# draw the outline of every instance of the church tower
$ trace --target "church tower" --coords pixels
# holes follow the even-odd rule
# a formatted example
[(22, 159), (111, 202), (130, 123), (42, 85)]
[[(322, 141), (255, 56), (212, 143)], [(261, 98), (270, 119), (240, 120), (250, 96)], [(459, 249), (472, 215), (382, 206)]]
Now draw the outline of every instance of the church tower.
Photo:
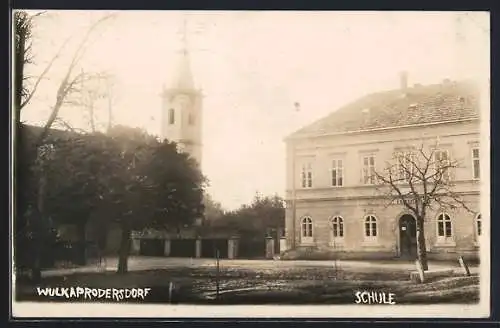
[(202, 95), (201, 90), (197, 89), (194, 82), (187, 45), (186, 34), (186, 24), (184, 21), (183, 40), (183, 48), (179, 56), (178, 62), (173, 75), (173, 79), (170, 84), (164, 87), (161, 95), (162, 99), (161, 137), (177, 143), (180, 151), (187, 152), (191, 157), (195, 159), (200, 167), (202, 163)]

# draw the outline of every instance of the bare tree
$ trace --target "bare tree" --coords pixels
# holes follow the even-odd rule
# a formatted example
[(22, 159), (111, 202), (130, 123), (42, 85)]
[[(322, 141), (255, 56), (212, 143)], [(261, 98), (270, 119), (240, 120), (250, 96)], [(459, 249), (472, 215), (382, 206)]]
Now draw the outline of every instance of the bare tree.
[[(14, 14), (14, 46), (15, 50), (14, 55), (14, 104), (16, 119), (18, 122), (20, 119), (20, 110), (24, 107), (31, 97), (31, 92), (28, 88), (27, 81), (29, 78), (25, 73), (26, 65), (33, 63), (32, 42), (33, 19), (38, 16), (42, 15), (46, 12), (41, 12), (31, 15), (24, 11), (16, 11)], [(37, 81), (34, 86), (35, 90), (39, 82)], [(41, 79), (46, 74), (42, 74)]]
[(114, 15), (107, 15), (94, 22), (89, 28), (81, 41), (72, 57), (70, 63), (58, 88), (54, 105), (52, 106), (52, 110), (38, 139), (39, 143), (43, 142), (48, 133), (49, 130), (56, 119), (62, 106), (66, 103), (67, 98), (74, 92), (78, 91), (80, 85), (85, 81), (95, 77), (82, 71), (78, 74), (74, 75), (77, 66), (83, 57), (87, 49), (86, 45), (93, 32), (103, 23), (116, 16)]
[[(75, 37), (72, 35), (64, 40), (56, 53), (42, 71), (40, 75), (35, 79), (31, 88), (28, 88), (27, 80), (32, 78), (25, 75), (25, 66), (32, 62), (33, 57), (32, 52), (32, 37), (33, 19), (38, 16), (42, 15), (44, 12), (31, 15), (24, 11), (17, 11), (14, 15), (15, 33), (14, 44), (15, 48), (14, 67), (14, 105), (16, 118), (19, 122), (21, 110), (31, 101), (37, 90), (41, 82), (46, 76), (69, 43)], [(108, 21), (116, 16), (116, 14), (110, 14), (104, 16), (92, 23), (78, 44), (76, 50), (73, 54), (70, 62), (57, 89), (56, 98), (50, 114), (38, 139), (37, 144), (42, 144), (50, 128), (58, 116), (60, 109), (66, 102), (70, 95), (78, 91), (80, 84), (87, 80), (95, 78), (96, 76), (82, 72), (79, 74), (75, 74), (76, 68), (81, 61), (86, 51), (90, 38), (104, 22)]]
[(387, 202), (387, 206), (394, 204), (401, 204), (416, 218), (417, 248), (417, 256), (424, 269), (428, 269), (424, 224), (427, 214), (431, 211), (442, 209), (454, 209), (460, 207), (472, 212), (460, 195), (454, 189), (455, 185), (453, 178), (455, 169), (460, 167), (459, 161), (450, 159), (448, 152), (439, 149), (439, 140), (436, 144), (428, 145), (423, 141), (419, 147), (410, 147), (395, 153), (390, 161), (386, 162), (385, 168), (379, 171), (375, 170), (371, 173), (377, 184), (377, 191), (383, 193)]
[(74, 107), (81, 108), (87, 117), (91, 132), (96, 132), (98, 129), (98, 119), (97, 117), (101, 109), (99, 102), (103, 101), (107, 101), (106, 108), (108, 119), (106, 124), (108, 131), (112, 123), (112, 93), (111, 91), (112, 75), (106, 72), (90, 73), (85, 73), (82, 68), (81, 75), (87, 77), (81, 80), (79, 85), (75, 85), (73, 94), (69, 96), (65, 103), (72, 105)]
[[(32, 269), (32, 279), (38, 281), (41, 277), (41, 270), (40, 266), (41, 250), (44, 244), (43, 227), (47, 220), (44, 216), (44, 206), (46, 177), (42, 168), (48, 165), (45, 159), (42, 166), (40, 162), (41, 156), (40, 150), (49, 145), (45, 145), (45, 140), (53, 124), (59, 120), (58, 115), (62, 106), (70, 100), (72, 95), (79, 91), (79, 87), (83, 81), (93, 78), (91, 74), (82, 73), (74, 74), (77, 68), (86, 52), (90, 38), (102, 24), (116, 16), (112, 14), (104, 16), (92, 23), (78, 44), (76, 50), (73, 54), (57, 90), (55, 102), (41, 132), (33, 142), (33, 149), (38, 149), (38, 155), (31, 168), (32, 173), (38, 180), (38, 185), (33, 197), (37, 199), (37, 204), (33, 208), (35, 213), (29, 223), (34, 229), (36, 237), (34, 251), (34, 261)], [(73, 36), (66, 39), (35, 81), (32, 87), (28, 89), (26, 82), (25, 65), (31, 62), (32, 56), (31, 42), (33, 18), (43, 13), (32, 15), (22, 11), (14, 13), (15, 37), (14, 41), (16, 51), (14, 61), (14, 87), (15, 91), (14, 106), (17, 122), (20, 122), (20, 112), (29, 103), (36, 92), (39, 85), (61, 54)]]

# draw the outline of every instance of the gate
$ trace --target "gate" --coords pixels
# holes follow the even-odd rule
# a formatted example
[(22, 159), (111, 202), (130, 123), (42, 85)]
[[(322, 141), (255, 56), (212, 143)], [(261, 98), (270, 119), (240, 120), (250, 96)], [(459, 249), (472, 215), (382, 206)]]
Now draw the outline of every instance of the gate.
[(170, 257), (196, 257), (196, 239), (173, 239), (171, 240), (170, 249)]
[(228, 256), (228, 240), (226, 239), (203, 239), (202, 241), (201, 252), (201, 257), (204, 258), (215, 258), (216, 256), (216, 251), (218, 248), (219, 252), (219, 257), (222, 258), (227, 258)]
[(250, 259), (261, 258), (265, 258), (266, 254), (266, 242), (264, 238), (260, 239), (243, 239), (239, 240), (238, 254), (238, 258)]
[(157, 257), (160, 256), (164, 256), (164, 240), (162, 239), (141, 239), (140, 242), (140, 250), (139, 254), (143, 256), (153, 256)]

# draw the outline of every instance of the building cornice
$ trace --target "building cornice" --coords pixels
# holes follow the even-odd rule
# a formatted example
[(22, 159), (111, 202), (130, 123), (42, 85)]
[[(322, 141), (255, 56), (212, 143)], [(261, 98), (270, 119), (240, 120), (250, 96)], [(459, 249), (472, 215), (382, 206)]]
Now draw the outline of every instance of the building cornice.
[[(377, 200), (386, 199), (387, 197), (383, 195), (360, 195), (356, 196), (342, 196), (324, 197), (320, 197), (300, 198), (298, 197), (294, 200), (298, 203), (305, 203), (313, 201), (343, 201), (366, 200)], [(469, 196), (474, 196), (472, 195), (480, 196), (480, 191), (464, 191), (460, 192), (455, 192), (456, 195)], [(286, 197), (284, 201), (293, 201), (293, 199)]]
[(475, 117), (473, 118), (465, 119), (434, 122), (408, 125), (403, 125), (397, 126), (368, 129), (348, 131), (337, 132), (317, 133), (298, 135), (293, 134), (288, 136), (283, 140), (286, 142), (295, 141), (299, 140), (332, 136), (352, 135), (368, 133), (383, 131), (388, 131), (398, 129), (405, 129), (418, 128), (430, 126), (449, 124), (453, 124), (467, 122), (479, 121), (479, 117)]
[[(344, 147), (364, 145), (374, 144), (397, 143), (403, 141), (411, 142), (411, 141), (431, 139), (435, 138), (437, 136), (431, 136), (414, 137), (404, 138), (401, 137), (396, 140), (392, 138), (388, 139), (379, 140), (371, 138), (370, 141), (362, 141), (347, 143), (343, 143), (335, 146), (329, 145), (314, 145), (314, 147), (310, 147), (300, 146), (295, 147), (296, 151), (307, 151), (313, 149), (326, 149), (333, 148), (338, 149), (339, 146)], [(449, 137), (455, 137), (471, 135), (478, 135), (481, 133), (478, 131), (476, 132), (466, 132), (458, 133), (440, 134), (440, 138)], [(480, 140), (474, 140), (472, 141), (468, 141), (468, 144), (478, 144)], [(302, 156), (299, 152), (298, 156)], [(340, 153), (337, 150), (336, 153)]]

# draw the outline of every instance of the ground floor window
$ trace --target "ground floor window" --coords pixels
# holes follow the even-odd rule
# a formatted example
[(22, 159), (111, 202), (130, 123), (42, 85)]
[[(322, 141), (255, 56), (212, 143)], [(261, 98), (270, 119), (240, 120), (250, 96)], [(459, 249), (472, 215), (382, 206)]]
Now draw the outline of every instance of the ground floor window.
[(304, 217), (301, 221), (301, 242), (304, 243), (311, 243), (313, 240), (313, 223), (312, 218), (308, 217)]
[(344, 236), (344, 227), (343, 218), (339, 216), (336, 216), (331, 219), (332, 231), (332, 237), (335, 238), (343, 238)]
[(364, 222), (364, 232), (365, 238), (372, 239), (377, 237), (377, 220), (375, 216), (373, 215), (369, 215), (365, 217)]
[(438, 242), (443, 243), (453, 242), (453, 236), (452, 221), (450, 216), (446, 213), (440, 213), (437, 218), (437, 232)]

